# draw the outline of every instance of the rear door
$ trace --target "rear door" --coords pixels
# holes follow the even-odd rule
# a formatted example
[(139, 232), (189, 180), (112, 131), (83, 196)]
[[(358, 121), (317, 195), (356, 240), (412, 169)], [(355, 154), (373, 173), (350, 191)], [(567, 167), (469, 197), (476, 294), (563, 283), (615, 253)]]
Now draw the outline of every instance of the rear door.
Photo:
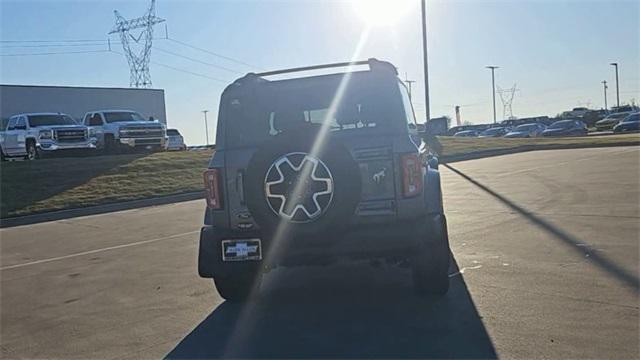
[(28, 125), (27, 124), (27, 116), (20, 116), (17, 121), (15, 128), (16, 129), (15, 133), (16, 149), (17, 152), (22, 152), (26, 153), (26, 138)]

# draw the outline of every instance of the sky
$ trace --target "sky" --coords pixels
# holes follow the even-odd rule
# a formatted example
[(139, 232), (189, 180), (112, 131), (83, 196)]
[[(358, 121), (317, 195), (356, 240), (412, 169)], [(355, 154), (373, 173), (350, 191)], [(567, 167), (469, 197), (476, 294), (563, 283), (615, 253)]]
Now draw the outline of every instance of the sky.
[[(561, 1), (551, 0), (521, 1), (427, 1), (428, 55), (431, 117), (446, 115), (454, 117), (454, 105), (461, 105), (462, 120), (474, 123), (487, 123), (493, 120), (491, 78), (487, 65), (496, 65), (496, 86), (505, 89), (518, 85), (512, 107), (514, 117), (554, 115), (577, 106), (604, 107), (602, 80), (608, 81), (608, 104), (615, 104), (615, 72), (610, 62), (619, 62), (621, 103), (640, 102), (640, 1)], [(420, 1), (408, 1), (392, 18), (376, 19), (363, 7), (372, 1), (223, 1), (157, 0), (156, 15), (165, 19), (167, 23), (156, 25), (150, 67), (153, 88), (164, 88), (168, 125), (180, 130), (189, 145), (203, 144), (206, 140), (202, 110), (208, 110), (210, 139), (214, 137), (220, 95), (225, 86), (248, 72), (351, 60), (363, 34), (368, 34), (358, 57), (362, 59), (373, 57), (393, 62), (403, 79), (413, 80), (413, 99), (418, 119), (425, 119), (424, 83), (422, 58)], [(114, 9), (128, 19), (143, 15), (150, 1), (61, 1), (0, 1), (0, 84), (129, 87), (129, 68), (116, 35), (106, 35), (115, 26)], [(101, 40), (97, 42), (24, 42), (28, 41)], [(497, 101), (498, 121), (504, 117), (499, 95)], [(14, 54), (54, 53), (64, 54), (8, 56)], [(112, 52), (107, 52), (107, 38), (112, 39)], [(210, 51), (195, 50), (181, 42)]]

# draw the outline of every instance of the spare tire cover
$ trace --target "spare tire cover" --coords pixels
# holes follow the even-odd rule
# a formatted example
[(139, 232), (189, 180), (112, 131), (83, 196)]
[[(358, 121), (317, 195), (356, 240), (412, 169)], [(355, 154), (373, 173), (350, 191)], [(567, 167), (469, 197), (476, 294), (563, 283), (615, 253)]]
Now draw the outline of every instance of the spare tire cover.
[(246, 203), (255, 220), (262, 230), (270, 234), (276, 231), (291, 234), (309, 234), (324, 230), (338, 229), (349, 221), (354, 213), (361, 194), (361, 182), (359, 168), (346, 148), (331, 133), (327, 133), (318, 152), (312, 154), (311, 150), (320, 132), (314, 128), (302, 130), (285, 132), (273, 137), (259, 147), (249, 162), (246, 175), (245, 192)]

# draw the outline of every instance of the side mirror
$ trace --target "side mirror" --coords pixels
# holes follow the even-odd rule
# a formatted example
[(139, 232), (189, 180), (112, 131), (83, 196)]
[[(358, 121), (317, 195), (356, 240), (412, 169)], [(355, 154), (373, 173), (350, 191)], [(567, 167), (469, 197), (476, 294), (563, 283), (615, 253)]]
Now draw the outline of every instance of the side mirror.
[(417, 130), (419, 135), (423, 137), (426, 135), (426, 124), (422, 123), (418, 123), (417, 126)]

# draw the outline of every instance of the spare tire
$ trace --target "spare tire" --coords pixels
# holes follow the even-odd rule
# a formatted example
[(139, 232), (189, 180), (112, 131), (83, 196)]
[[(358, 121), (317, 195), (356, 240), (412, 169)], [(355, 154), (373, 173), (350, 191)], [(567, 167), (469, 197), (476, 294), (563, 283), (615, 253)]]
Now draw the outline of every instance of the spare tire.
[(330, 133), (326, 133), (320, 151), (312, 154), (312, 148), (321, 131), (314, 127), (292, 130), (277, 135), (265, 142), (255, 153), (249, 162), (246, 175), (245, 198), (249, 210), (266, 237), (278, 231), (279, 235), (312, 234), (322, 231), (338, 229), (347, 224), (352, 217), (361, 195), (361, 181), (359, 167), (343, 144)]

